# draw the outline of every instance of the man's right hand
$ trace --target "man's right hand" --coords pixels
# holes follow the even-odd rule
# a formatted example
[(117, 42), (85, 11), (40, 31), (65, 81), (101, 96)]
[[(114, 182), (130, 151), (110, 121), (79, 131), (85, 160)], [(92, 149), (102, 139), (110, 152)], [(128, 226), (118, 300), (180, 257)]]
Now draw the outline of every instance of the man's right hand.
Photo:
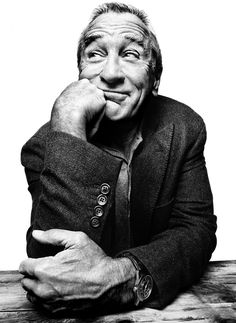
[(86, 78), (72, 83), (66, 88), (56, 100), (53, 107), (51, 117), (51, 129), (55, 131), (61, 131), (75, 136), (83, 140), (87, 140), (87, 136), (91, 137), (97, 132), (104, 113), (106, 102), (103, 91), (99, 89), (88, 80)]

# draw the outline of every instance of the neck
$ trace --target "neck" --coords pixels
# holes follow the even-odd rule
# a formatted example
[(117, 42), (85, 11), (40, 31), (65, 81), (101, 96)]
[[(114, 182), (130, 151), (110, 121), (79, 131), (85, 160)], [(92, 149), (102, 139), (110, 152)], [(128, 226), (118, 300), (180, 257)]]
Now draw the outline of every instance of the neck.
[(118, 150), (125, 154), (129, 149), (129, 147), (137, 132), (141, 120), (140, 115), (132, 118), (133, 119), (122, 121), (111, 121), (104, 118), (101, 123), (100, 128), (96, 136), (95, 140), (107, 146)]

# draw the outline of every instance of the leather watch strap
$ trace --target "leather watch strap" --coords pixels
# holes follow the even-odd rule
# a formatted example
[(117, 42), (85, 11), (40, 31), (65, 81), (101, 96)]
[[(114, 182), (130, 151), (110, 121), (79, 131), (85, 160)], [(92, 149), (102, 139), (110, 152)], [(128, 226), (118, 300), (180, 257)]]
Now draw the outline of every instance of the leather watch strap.
[(142, 302), (148, 299), (150, 296), (152, 292), (153, 286), (153, 280), (151, 276), (152, 275), (149, 275), (145, 269), (145, 268), (133, 255), (129, 253), (125, 253), (121, 256), (129, 258), (132, 262), (136, 270), (136, 277), (135, 284), (133, 289), (134, 297), (135, 295), (134, 305), (137, 306)]

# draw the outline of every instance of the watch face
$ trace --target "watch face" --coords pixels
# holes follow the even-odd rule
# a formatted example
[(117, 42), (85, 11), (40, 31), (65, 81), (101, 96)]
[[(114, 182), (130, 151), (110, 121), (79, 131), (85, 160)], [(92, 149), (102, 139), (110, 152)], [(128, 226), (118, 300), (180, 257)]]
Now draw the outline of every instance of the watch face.
[(153, 280), (151, 276), (150, 275), (146, 275), (142, 277), (140, 282), (139, 283), (137, 290), (137, 294), (139, 301), (143, 301), (147, 299), (150, 295), (152, 291), (153, 285)]

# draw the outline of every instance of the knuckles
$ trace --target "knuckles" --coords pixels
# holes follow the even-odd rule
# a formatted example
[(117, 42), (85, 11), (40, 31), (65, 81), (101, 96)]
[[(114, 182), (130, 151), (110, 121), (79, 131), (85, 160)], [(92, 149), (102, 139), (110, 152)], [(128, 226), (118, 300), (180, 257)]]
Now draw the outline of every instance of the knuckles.
[(102, 98), (105, 102), (104, 92), (95, 85), (91, 83), (88, 79), (83, 79), (78, 81), (77, 81), (70, 84), (60, 95), (56, 100), (54, 106), (64, 106), (71, 102), (72, 101), (76, 101), (80, 102), (81, 98), (83, 100), (85, 99), (89, 101), (92, 100), (93, 102), (94, 97), (100, 99)]
[(44, 277), (49, 275), (50, 271), (50, 267), (54, 265), (53, 262), (54, 264), (53, 258), (55, 257), (49, 257), (46, 259), (47, 258), (43, 258), (41, 262), (37, 263), (34, 269), (34, 274), (38, 279), (42, 279)]
[[(71, 83), (61, 94), (56, 100), (53, 107), (51, 117), (51, 122), (53, 129), (66, 132), (76, 136), (80, 138), (86, 138), (86, 131), (90, 122), (93, 127), (90, 131), (90, 136), (95, 130), (96, 132), (101, 120), (98, 116), (102, 116), (103, 109), (105, 109), (106, 103), (104, 92), (95, 85), (91, 83), (88, 79), (81, 79), (81, 80)], [(98, 122), (93, 125), (93, 120)], [(98, 119), (95, 119), (97, 115)], [(78, 129), (83, 129), (79, 131)]]
[(34, 293), (37, 297), (45, 299), (46, 297), (47, 299), (47, 290), (44, 285), (40, 284), (39, 284), (35, 287), (34, 292)]
[(79, 232), (75, 232), (75, 242), (79, 244), (79, 245), (83, 245), (87, 243), (90, 239), (86, 233), (82, 231), (77, 231)]
[(43, 299), (47, 300), (56, 298), (57, 296), (58, 298), (58, 294), (55, 289), (56, 288), (52, 288), (51, 285), (42, 283), (39, 283), (35, 288), (34, 293), (37, 297)]

